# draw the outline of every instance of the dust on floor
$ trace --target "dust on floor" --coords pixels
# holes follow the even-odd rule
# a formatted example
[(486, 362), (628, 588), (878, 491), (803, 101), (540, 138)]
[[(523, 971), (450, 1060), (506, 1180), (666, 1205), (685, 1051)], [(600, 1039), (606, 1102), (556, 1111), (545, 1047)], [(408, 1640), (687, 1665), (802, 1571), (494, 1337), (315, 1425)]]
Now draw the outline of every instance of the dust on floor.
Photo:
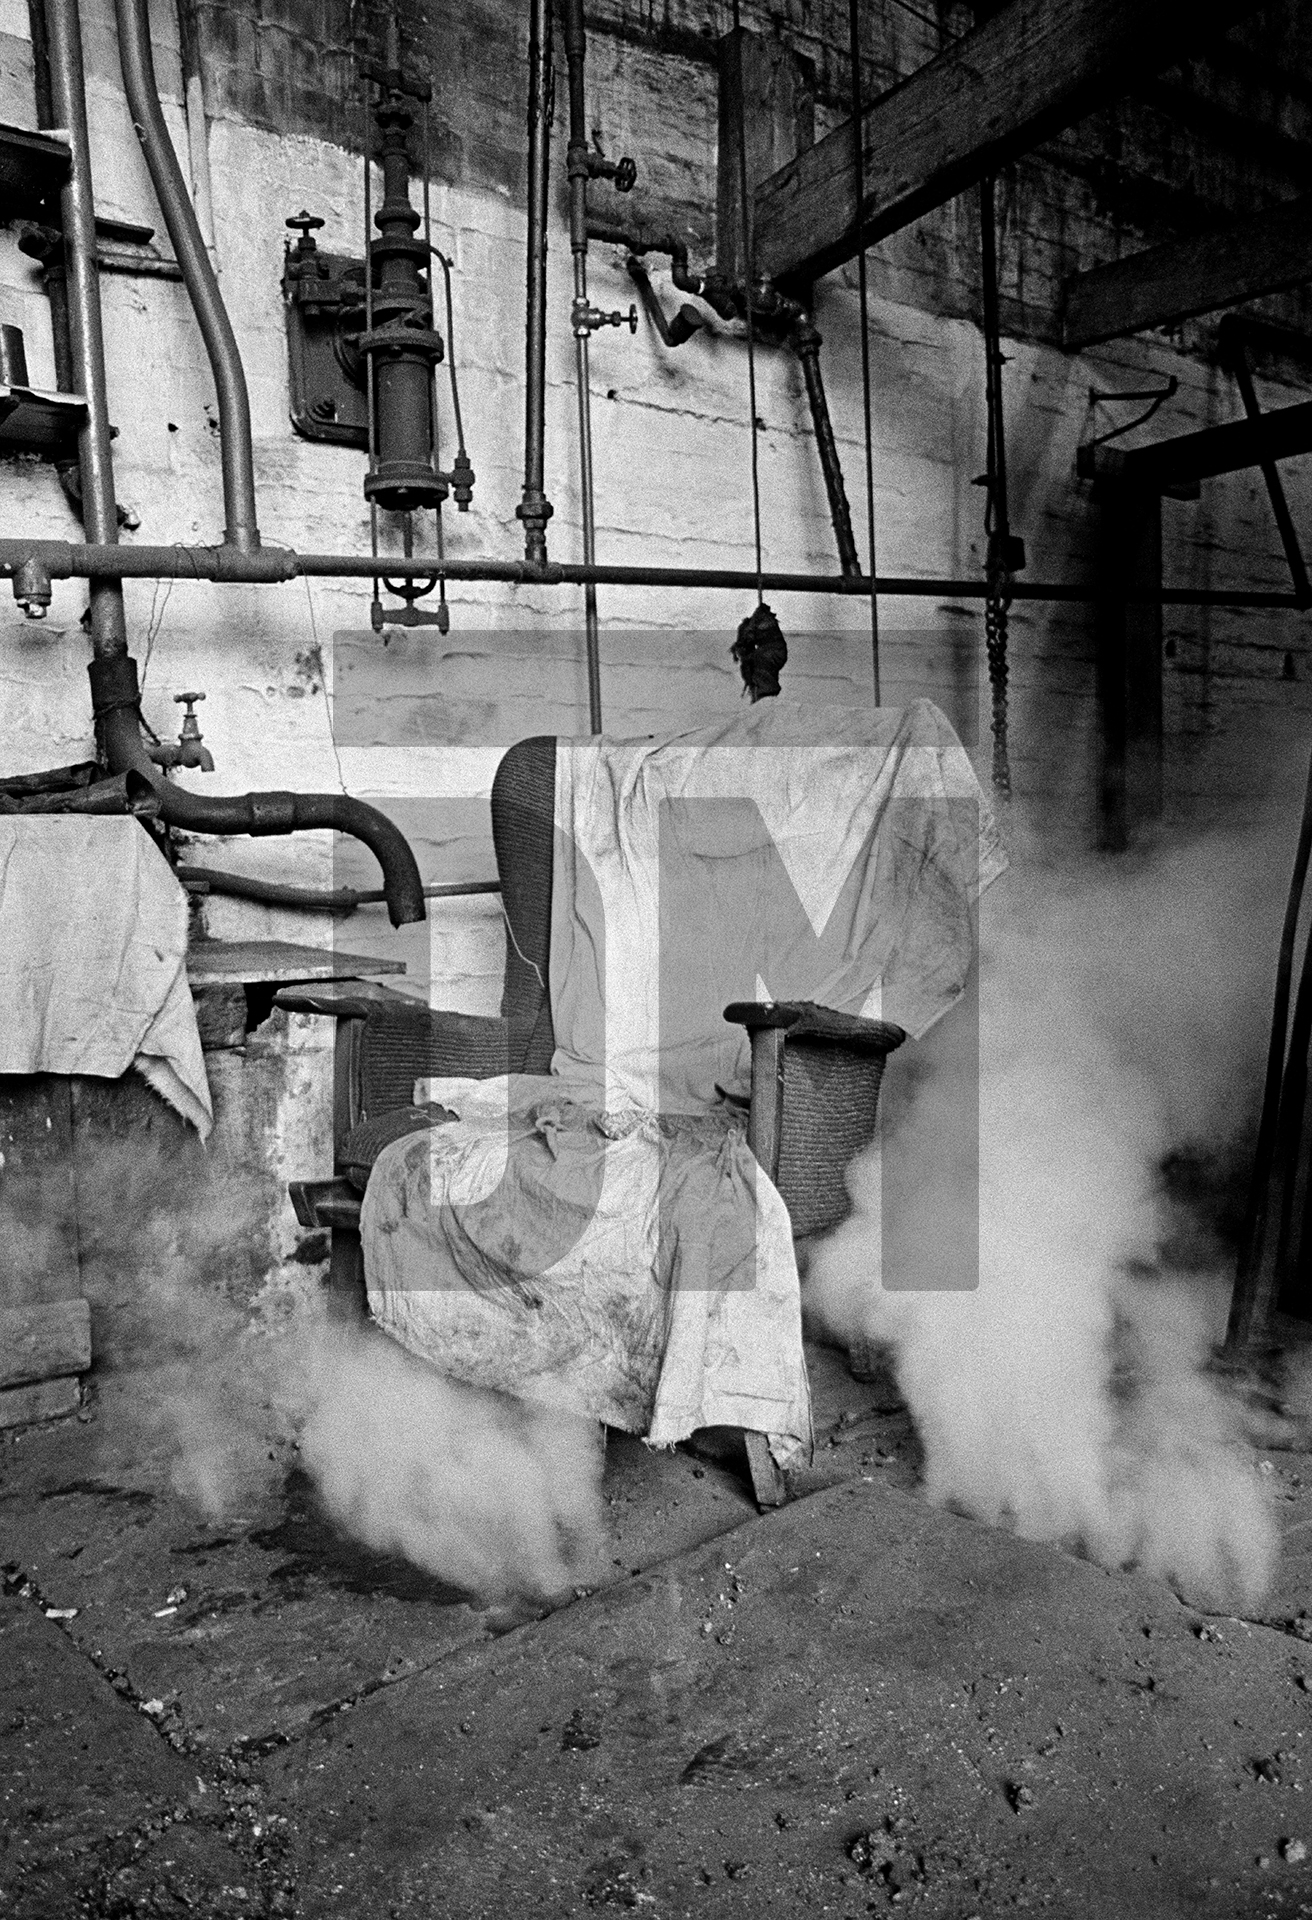
[(1312, 1598), (1312, 1454), (1269, 1450), (1261, 1457), (1286, 1533), (1279, 1586), (1259, 1621), (1201, 1614), (1156, 1582), (1103, 1569), (928, 1507), (916, 1492), (918, 1449), (888, 1382), (854, 1383), (834, 1354), (813, 1350), (818, 1458), (788, 1508), (760, 1516), (732, 1465), (611, 1438), (605, 1482), (612, 1566), (603, 1585), (542, 1617), (491, 1609), (336, 1535), (294, 1473), (271, 1505), (204, 1526), (169, 1492), (166, 1464), (141, 1459), (107, 1382), (90, 1420), (26, 1434), (0, 1452), (0, 1663), (0, 1912), (32, 1920), (82, 1915), (570, 1915), (629, 1909), (661, 1917), (913, 1913), (935, 1920), (1022, 1910), (1074, 1916), (1312, 1915)]

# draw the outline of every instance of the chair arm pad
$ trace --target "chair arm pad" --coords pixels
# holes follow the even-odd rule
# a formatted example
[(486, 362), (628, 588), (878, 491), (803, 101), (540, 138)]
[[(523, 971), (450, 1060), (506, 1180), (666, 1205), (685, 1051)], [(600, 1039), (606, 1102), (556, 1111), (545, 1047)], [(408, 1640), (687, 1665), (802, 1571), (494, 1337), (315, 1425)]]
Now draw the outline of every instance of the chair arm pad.
[(723, 1017), (729, 1022), (742, 1025), (750, 1031), (763, 1028), (784, 1029), (788, 1038), (826, 1040), (860, 1050), (887, 1054), (903, 1043), (906, 1037), (905, 1031), (894, 1024), (843, 1013), (809, 1002), (736, 1002), (725, 1008)]
[(360, 1195), (348, 1181), (340, 1178), (326, 1181), (294, 1181), (289, 1183), (289, 1192), (296, 1217), (300, 1225), (308, 1229), (342, 1227), (358, 1229), (360, 1220)]

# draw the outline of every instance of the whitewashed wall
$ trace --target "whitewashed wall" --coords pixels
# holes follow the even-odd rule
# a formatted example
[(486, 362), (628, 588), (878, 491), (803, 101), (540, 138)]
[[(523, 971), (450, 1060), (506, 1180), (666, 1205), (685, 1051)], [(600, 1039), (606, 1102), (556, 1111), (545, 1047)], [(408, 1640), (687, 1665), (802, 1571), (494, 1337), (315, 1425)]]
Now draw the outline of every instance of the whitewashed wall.
[[(386, 646), (369, 630), (367, 586), (321, 580), (268, 588), (129, 582), (128, 611), (149, 722), (165, 737), (177, 733), (176, 690), (203, 687), (202, 725), (218, 771), (181, 777), (213, 795), (256, 787), (335, 788), (377, 797), (413, 835), (426, 881), (493, 876), (485, 799), (500, 750), (527, 732), (587, 729), (580, 592), (453, 586), (451, 634), (394, 632)], [(285, 217), (306, 204), (326, 217), (325, 248), (361, 250), (360, 163), (333, 146), (220, 119), (209, 129), (217, 262), (249, 377), (263, 538), (309, 550), (365, 551), (368, 537), (359, 454), (298, 439), (290, 427), (281, 275)], [(752, 555), (745, 353), (741, 341), (703, 335), (671, 355), (647, 328), (595, 335), (592, 353), (599, 557), (618, 562), (748, 566)], [(982, 560), (983, 358), (976, 327), (926, 310), (926, 279), (904, 237), (872, 255), (876, 500), (880, 570), (898, 574), (978, 574)], [(1233, 819), (1284, 777), (1312, 716), (1312, 669), (1303, 617), (1186, 610), (1166, 616), (1167, 811), (1175, 821)], [(118, 493), (149, 543), (217, 541), (222, 527), (215, 391), (181, 285), (109, 274), (102, 279)], [(457, 190), (433, 186), (436, 237), (456, 259), (457, 355), (468, 440), (478, 476), (474, 511), (446, 517), (448, 554), (517, 557), (522, 547), (524, 209), (498, 191)], [(1013, 522), (1028, 542), (1030, 578), (1088, 578), (1092, 525), (1087, 488), (1074, 477), (1076, 444), (1088, 433), (1088, 391), (1180, 377), (1169, 430), (1184, 431), (1239, 414), (1230, 384), (1163, 333), (1078, 357), (1018, 344), (1007, 370)], [(607, 728), (645, 733), (735, 711), (741, 692), (727, 649), (750, 596), (601, 590), (602, 656)], [(1094, 727), (1091, 617), (1086, 610), (1021, 604), (1012, 614), (1012, 760), (1017, 798), (1072, 847), (1092, 841)], [(489, 899), (436, 903), (428, 927), (392, 932), (380, 908), (341, 922), (213, 900), (208, 931), (219, 936), (285, 936), (406, 959), (415, 988), (466, 1011), (495, 1009), (503, 957), (499, 908)], [(0, 601), (0, 766), (15, 772), (66, 762), (92, 751), (81, 584), (57, 583), (50, 619), (37, 626)], [(798, 368), (778, 350), (759, 354), (760, 469), (766, 563), (800, 569), (837, 565)], [(887, 704), (925, 692), (945, 706), (988, 777), (987, 697), (979, 604), (887, 599), (881, 607)], [(1198, 504), (1166, 503), (1166, 579), (1183, 585), (1284, 585), (1283, 562), (1257, 474), (1208, 483)], [(123, 99), (108, 0), (84, 5), (97, 205), (102, 213), (163, 227)], [(843, 701), (869, 698), (869, 640), (863, 604), (792, 597), (777, 602), (792, 647), (787, 698)], [(567, 240), (551, 232), (547, 487), (554, 557), (580, 557)], [(817, 299), (830, 401), (864, 548), (858, 313), (851, 269), (822, 283)], [(375, 882), (361, 849), (301, 838), (204, 846), (194, 857), (301, 882)], [(31, 460), (0, 464), (0, 519), (7, 534), (80, 537), (51, 470)], [(11, 231), (0, 227), (0, 317), (23, 325), (34, 380), (54, 384), (45, 298)], [(0, 0), (0, 119), (34, 125), (26, 5)], [(171, 130), (186, 154), (173, 12), (156, 6), (156, 55)], [(594, 247), (591, 280), (598, 305), (627, 307), (634, 292), (610, 249)], [(1307, 462), (1286, 467), (1296, 520), (1308, 525)], [(621, 124), (626, 99), (602, 60), (598, 77)], [(1003, 234), (1013, 275), (1026, 240)], [(688, 142), (714, 136), (690, 117)]]

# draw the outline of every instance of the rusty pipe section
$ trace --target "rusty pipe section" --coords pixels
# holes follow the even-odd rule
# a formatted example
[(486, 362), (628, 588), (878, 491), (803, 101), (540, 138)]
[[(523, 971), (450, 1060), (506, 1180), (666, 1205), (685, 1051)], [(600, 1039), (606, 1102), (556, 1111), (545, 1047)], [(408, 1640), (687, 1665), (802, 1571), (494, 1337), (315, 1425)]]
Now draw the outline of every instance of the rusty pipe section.
[(794, 325), (789, 336), (802, 368), (812, 420), (813, 429), (843, 576), (854, 577), (861, 573), (839, 453), (828, 408), (819, 355), (822, 339), (809, 314), (803, 313)]
[(198, 795), (163, 779), (148, 757), (142, 740), (137, 665), (129, 655), (93, 659), (89, 669), (95, 718), (106, 759), (114, 772), (135, 772), (150, 782), (159, 797), (159, 818), (166, 824), (194, 832), (254, 836), (284, 835), (296, 831), (331, 828), (361, 840), (374, 853), (382, 870), (386, 901), (393, 926), (422, 921), (426, 916), (422, 882), (414, 855), (403, 835), (382, 812), (346, 795), (270, 791), (218, 798)]
[[(820, 361), (822, 339), (809, 309), (765, 281), (753, 289), (752, 304), (756, 320), (787, 328), (785, 337), (799, 359), (803, 374), (818, 455), (843, 576), (853, 578), (861, 572), (836, 437), (829, 412)], [(642, 257), (651, 252), (670, 256), (673, 286), (706, 301), (726, 321), (743, 317), (746, 293), (715, 271), (702, 274), (689, 269), (687, 242), (672, 232), (589, 216), (586, 230), (592, 239), (624, 247), (628, 252), (627, 271), (639, 289), (644, 308), (666, 347), (683, 345), (704, 323), (694, 309), (684, 305), (671, 321), (667, 320), (650, 282)]]
[[(165, 222), (205, 344), (215, 382), (220, 430), (226, 544), (244, 553), (260, 546), (255, 496), (250, 408), (245, 376), (237, 343), (200, 228), (162, 113), (151, 50), (147, 0), (116, 0), (120, 57), (128, 103)], [(76, 0), (54, 0), (59, 7), (71, 8)]]

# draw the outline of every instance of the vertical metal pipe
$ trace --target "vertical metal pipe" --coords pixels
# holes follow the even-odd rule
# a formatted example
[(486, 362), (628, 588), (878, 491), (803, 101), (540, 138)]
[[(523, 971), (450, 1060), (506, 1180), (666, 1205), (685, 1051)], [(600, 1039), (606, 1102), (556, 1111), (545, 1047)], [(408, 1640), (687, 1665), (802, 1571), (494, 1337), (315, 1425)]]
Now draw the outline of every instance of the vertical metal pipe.
[(163, 116), (153, 65), (146, 0), (116, 0), (120, 56), (128, 103), (169, 235), (202, 333), (214, 378), (220, 425), (226, 544), (244, 552), (260, 546), (255, 497), (249, 397), (237, 342)]
[[(72, 349), (62, 242), (62, 235), (47, 239), (49, 229), (37, 229), (20, 241), (21, 250), (40, 260), (43, 270), (44, 283), (50, 309), (56, 385), (61, 392), (77, 392)], [(33, 62), (33, 84), (38, 126), (46, 130), (63, 124), (54, 113), (47, 28), (42, 0), (28, 0)]]
[[(565, 39), (569, 82), (570, 120), (567, 165), (570, 195), (570, 225), (574, 294), (572, 308), (580, 437), (580, 487), (585, 565), (595, 562), (595, 517), (590, 416), (588, 295), (587, 290), (587, 218), (588, 148), (584, 88), (586, 41), (582, 0), (566, 0)], [(585, 585), (585, 622), (590, 731), (596, 735), (602, 731), (598, 616), (595, 584)]]
[(192, 193), (202, 237), (209, 252), (214, 253), (215, 242), (208, 140), (208, 115), (205, 98), (204, 71), (197, 0), (177, 0), (177, 13)]
[(550, 131), (553, 93), (552, 46), (553, 0), (531, 0), (529, 40), (527, 287), (526, 310), (526, 384), (524, 496), (515, 511), (525, 530), (525, 561), (534, 566), (547, 564), (546, 526), (553, 510), (544, 493), (547, 278)]
[[(105, 375), (104, 345), (96, 257), (95, 219), (78, 0), (45, 0), (53, 112), (70, 137), (71, 167), (61, 197), (68, 312), (74, 376), (87, 404), (87, 419), (78, 438), (83, 522), (89, 544), (116, 544), (118, 532)], [(127, 636), (121, 580), (93, 577), (90, 583), (90, 627), (93, 649), (98, 658), (127, 655)]]

